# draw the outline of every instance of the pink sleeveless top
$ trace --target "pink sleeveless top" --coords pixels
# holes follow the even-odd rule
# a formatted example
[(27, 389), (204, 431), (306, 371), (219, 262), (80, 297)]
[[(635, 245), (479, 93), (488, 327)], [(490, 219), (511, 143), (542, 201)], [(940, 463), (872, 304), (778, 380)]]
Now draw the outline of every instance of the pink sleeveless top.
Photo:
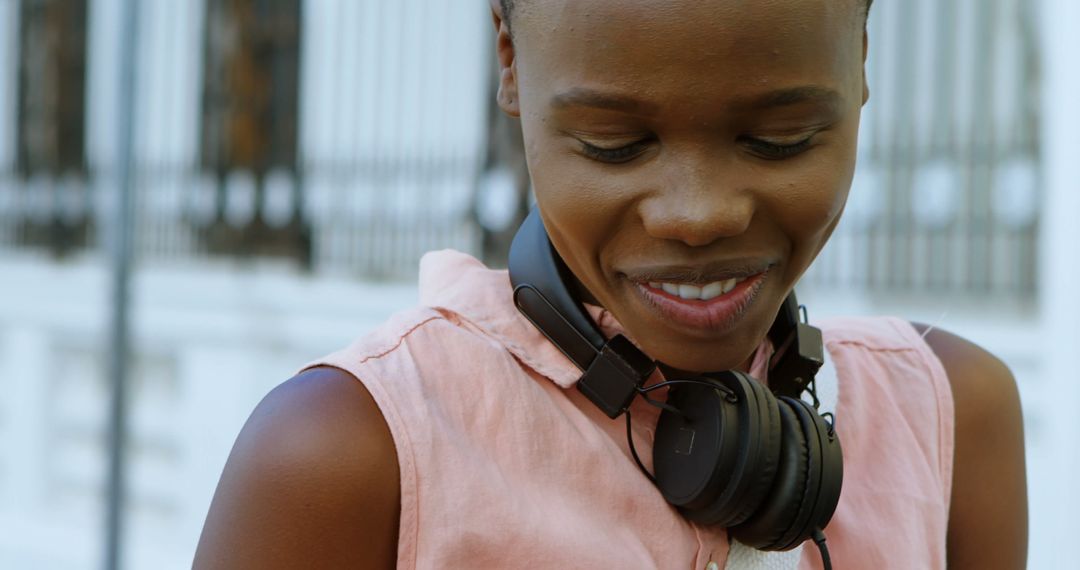
[[(669, 505), (633, 462), (627, 445), (624, 419), (610, 420), (573, 387), (581, 372), (514, 309), (507, 272), (490, 270), (464, 253), (445, 251), (425, 255), (420, 270), (421, 307), (401, 313), (350, 346), (308, 365), (331, 365), (348, 371), (366, 386), (383, 413), (394, 440), (400, 467), (401, 502), (398, 568), (725, 568), (730, 545), (725, 530), (691, 524)], [(895, 318), (818, 321), (838, 379), (837, 426), (844, 449), (845, 475), (840, 503), (826, 532), (834, 568), (944, 568), (953, 448), (953, 408), (950, 387), (940, 362), (909, 323)], [(633, 407), (635, 445), (649, 470), (656, 409), (639, 401)], [(588, 307), (607, 335), (622, 331), (609, 312)], [(802, 550), (799, 568), (821, 568), (820, 557), (811, 542)], [(751, 373), (764, 381), (768, 346), (759, 347)]]

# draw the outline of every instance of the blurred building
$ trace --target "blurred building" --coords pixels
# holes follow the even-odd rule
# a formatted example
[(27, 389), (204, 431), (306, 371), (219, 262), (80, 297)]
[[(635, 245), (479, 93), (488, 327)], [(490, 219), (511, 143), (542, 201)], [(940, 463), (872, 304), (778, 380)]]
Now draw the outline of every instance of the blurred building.
[[(139, 222), (136, 238), (140, 259), (169, 260), (233, 257), (283, 259), (305, 267), (379, 277), (411, 276), (419, 253), (441, 245), (473, 250), (478, 239), (470, 199), (486, 160), (489, 73), (483, 5), (466, 8), (444, 1), (396, 3), (281, 0), (203, 0), (196, 2), (141, 1), (136, 104), (131, 110), (135, 126)], [(3, 0), (2, 86), (3, 142), (0, 151), (3, 209), (0, 243), (64, 257), (101, 247), (107, 233), (108, 200), (115, 181), (120, 24), (119, 3), (111, 0)]]
[[(470, 251), (499, 266), (513, 223), (523, 212), (527, 180), (515, 126), (492, 107), (491, 31), (486, 2), (342, 0), (140, 0), (135, 106), (119, 109), (121, 17), (119, 0), (0, 0), (0, 390), (0, 566), (16, 568), (94, 568), (100, 563), (106, 391), (107, 251), (116, 193), (118, 113), (131, 113), (135, 130), (136, 242), (134, 401), (127, 559), (131, 568), (187, 568), (218, 474), (240, 425), (261, 396), (308, 360), (338, 347), (416, 299), (411, 279), (423, 251), (447, 247)], [(1065, 64), (1045, 39), (1070, 41), (1043, 12), (1069, 10), (1067, 0), (876, 1), (870, 25), (870, 102), (863, 117), (859, 168), (843, 223), (800, 288), (812, 314), (890, 312), (942, 326), (974, 339), (1005, 359), (1020, 380), (1027, 418), (1032, 494), (1032, 568), (1053, 568), (1054, 490), (1072, 476), (1053, 451), (1065, 437), (1049, 406), (1062, 394), (1059, 362), (1046, 354), (1047, 302), (1060, 300), (1061, 290), (1046, 287), (1058, 268), (1042, 266), (1047, 243), (1069, 239), (1059, 219), (1047, 237), (1046, 208), (1063, 160), (1045, 153), (1047, 110), (1066, 105), (1071, 86), (1046, 79)]]

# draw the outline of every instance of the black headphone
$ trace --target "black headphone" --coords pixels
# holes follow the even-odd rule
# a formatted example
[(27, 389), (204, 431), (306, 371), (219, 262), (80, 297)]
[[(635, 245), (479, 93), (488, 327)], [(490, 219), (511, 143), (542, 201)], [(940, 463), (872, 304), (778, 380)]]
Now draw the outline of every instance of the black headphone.
[[(829, 523), (839, 499), (843, 475), (842, 452), (830, 413), (819, 415), (812, 379), (824, 361), (821, 331), (799, 320), (800, 308), (793, 293), (787, 298), (768, 334), (777, 350), (770, 362), (770, 391), (752, 377), (737, 370), (709, 373), (703, 377), (670, 379), (648, 387), (643, 385), (658, 365), (622, 335), (606, 340), (573, 292), (574, 277), (551, 244), (537, 209), (533, 209), (516, 234), (510, 249), (509, 268), (515, 306), (584, 373), (577, 384), (580, 391), (612, 419), (625, 413), (631, 451), (640, 468), (657, 486), (664, 497), (690, 521), (727, 526), (730, 537), (759, 550), (788, 550), (813, 537), (830, 568), (822, 530)], [(656, 427), (653, 455), (654, 477), (645, 470), (629, 436), (631, 422), (629, 406), (635, 395), (663, 408)], [(649, 398), (648, 392), (670, 386), (666, 404)], [(812, 406), (798, 397), (805, 389), (815, 400)]]

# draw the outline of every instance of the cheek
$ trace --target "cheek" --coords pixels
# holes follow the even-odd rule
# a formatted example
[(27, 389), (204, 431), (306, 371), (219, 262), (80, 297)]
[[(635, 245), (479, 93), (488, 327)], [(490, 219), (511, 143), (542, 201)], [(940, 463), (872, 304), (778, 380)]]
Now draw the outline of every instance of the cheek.
[(570, 247), (565, 250), (555, 245), (565, 257), (576, 257), (582, 261), (592, 252), (602, 252), (606, 244), (616, 233), (622, 215), (633, 201), (634, 192), (629, 180), (613, 176), (603, 176), (595, 165), (574, 152), (573, 142), (551, 135), (540, 125), (539, 129), (525, 132), (526, 153), (536, 200), (554, 241), (561, 241)]
[(531, 129), (523, 122), (523, 132), (526, 149), (526, 155), (535, 196), (550, 237), (556, 249), (575, 275), (592, 291), (602, 290), (603, 277), (598, 259), (617, 224), (618, 195), (583, 164), (581, 159), (572, 153), (572, 147), (564, 141), (556, 140), (546, 132), (543, 124), (533, 124)]
[(792, 269), (798, 276), (807, 268), (824, 246), (838, 223), (846, 202), (854, 168), (854, 157), (844, 156), (842, 160), (823, 160), (817, 162), (797, 180), (789, 182), (785, 191), (779, 192), (783, 197), (779, 207), (774, 209), (792, 245), (790, 264)]
[(837, 221), (846, 202), (851, 176), (845, 173), (838, 173), (834, 170), (821, 176), (804, 178), (804, 182), (792, 184), (785, 200), (785, 208), (788, 225), (792, 234), (805, 238), (817, 235)]

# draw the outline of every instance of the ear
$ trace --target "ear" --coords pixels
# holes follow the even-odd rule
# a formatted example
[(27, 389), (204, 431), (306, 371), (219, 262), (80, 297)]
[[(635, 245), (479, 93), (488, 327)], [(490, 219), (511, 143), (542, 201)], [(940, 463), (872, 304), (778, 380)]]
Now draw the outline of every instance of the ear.
[(512, 117), (520, 117), (520, 112), (516, 73), (514, 45), (510, 30), (509, 22), (504, 19), (500, 0), (490, 0), (493, 22), (496, 34), (496, 51), (499, 75), (499, 82), (497, 96), (497, 103), (504, 113)]
[(863, 98), (862, 102), (864, 106), (868, 102), (870, 95), (866, 70), (866, 62), (868, 54), (868, 34), (865, 28), (862, 39), (863, 45), (862, 71), (863, 79)]

